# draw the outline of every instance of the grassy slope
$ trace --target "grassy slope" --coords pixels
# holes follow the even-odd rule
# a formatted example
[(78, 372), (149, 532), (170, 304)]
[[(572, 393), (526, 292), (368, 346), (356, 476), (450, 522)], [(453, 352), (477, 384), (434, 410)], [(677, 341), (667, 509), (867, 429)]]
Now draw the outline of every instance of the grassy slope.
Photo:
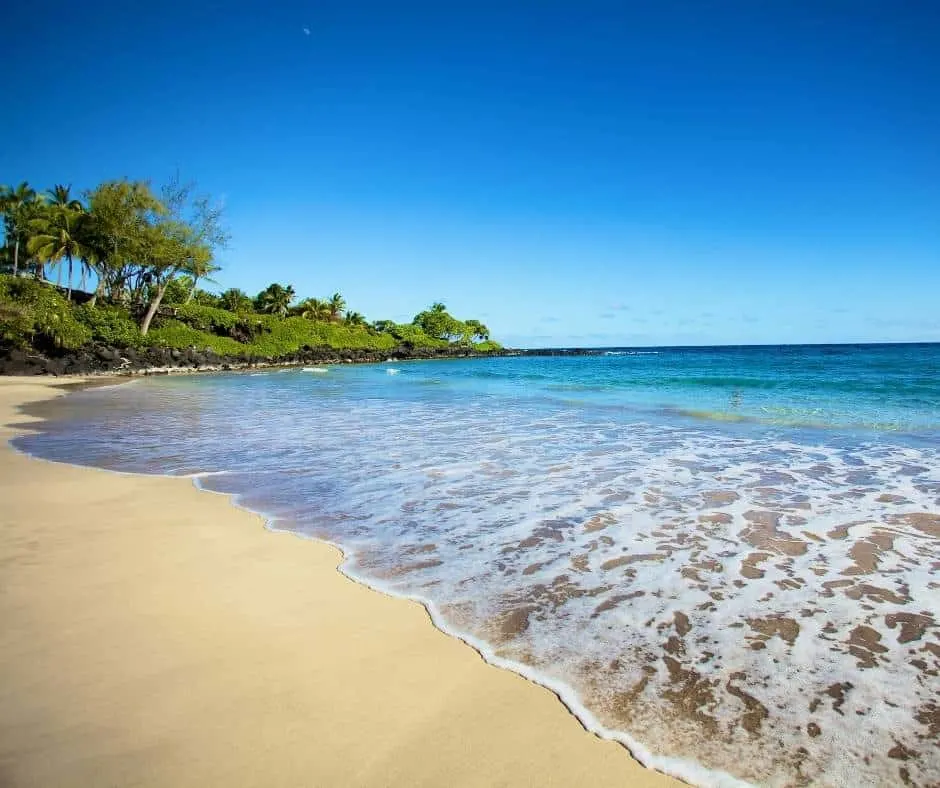
[[(26, 279), (0, 276), (0, 343), (23, 347), (52, 347), (75, 349), (91, 343), (120, 347), (163, 347), (185, 349), (211, 350), (220, 355), (280, 357), (292, 354), (305, 347), (388, 351), (406, 343), (417, 349), (447, 347), (449, 343), (429, 336), (413, 325), (398, 326), (393, 333), (374, 331), (366, 327), (320, 322), (298, 317), (283, 318), (255, 313), (236, 314), (225, 310), (193, 304), (175, 307), (176, 317), (160, 319), (146, 336), (141, 336), (136, 324), (124, 308), (112, 306), (77, 306), (70, 303), (54, 288)], [(498, 349), (496, 342), (474, 344), (475, 349), (485, 351)]]

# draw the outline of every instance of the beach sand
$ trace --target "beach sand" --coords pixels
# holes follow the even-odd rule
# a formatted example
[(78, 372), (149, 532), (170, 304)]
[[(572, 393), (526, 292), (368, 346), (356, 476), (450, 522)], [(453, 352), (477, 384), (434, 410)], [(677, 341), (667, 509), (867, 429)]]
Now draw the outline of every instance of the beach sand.
[[(338, 574), (339, 552), (326, 545), (263, 530), (261, 518), (232, 507), (224, 496), (197, 491), (187, 479), (126, 476), (40, 461), (15, 453), (6, 443), (17, 430), (0, 429), (0, 786), (518, 786), (666, 786), (680, 783), (643, 768), (620, 746), (587, 733), (554, 695), (516, 675), (487, 665), (471, 648), (435, 630), (422, 606), (369, 591)], [(0, 378), (0, 424), (28, 422), (17, 406), (61, 394), (61, 381)]]

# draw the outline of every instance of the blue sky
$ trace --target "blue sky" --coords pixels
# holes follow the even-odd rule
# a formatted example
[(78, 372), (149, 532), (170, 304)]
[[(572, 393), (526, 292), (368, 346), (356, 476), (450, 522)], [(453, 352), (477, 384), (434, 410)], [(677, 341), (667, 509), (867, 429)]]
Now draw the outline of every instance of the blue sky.
[(340, 292), (366, 317), (405, 320), (432, 301), (443, 300), (457, 316), (481, 318), (507, 344), (528, 346), (940, 340), (940, 46), (940, 4), (928, 2), (574, 2), (375, 3), (332, 1), (301, 3), (13, 3), (6, 11), (0, 39), (9, 65), (0, 133), (0, 182), (68, 183), (81, 190), (111, 176), (164, 180), (177, 169), (226, 202), (234, 243), (223, 254), (219, 284), (255, 292), (272, 281), (291, 282), (302, 296)]

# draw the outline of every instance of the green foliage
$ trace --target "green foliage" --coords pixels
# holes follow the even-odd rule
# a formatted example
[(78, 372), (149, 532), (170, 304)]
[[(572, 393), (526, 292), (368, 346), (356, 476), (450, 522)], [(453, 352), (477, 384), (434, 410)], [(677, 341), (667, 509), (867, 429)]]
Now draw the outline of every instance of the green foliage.
[(291, 285), (283, 286), (277, 283), (273, 283), (256, 295), (255, 306), (258, 311), (263, 313), (284, 316), (288, 314), (291, 302), (295, 299), (295, 292)]
[(478, 352), (484, 353), (502, 350), (502, 345), (496, 341), (487, 340), (473, 344), (473, 349)]
[(177, 309), (176, 316), (179, 321), (199, 331), (210, 332), (222, 336), (228, 336), (239, 321), (239, 317), (235, 313), (222, 309), (192, 302), (182, 305)]
[(416, 315), (413, 322), (425, 332), (428, 336), (438, 340), (449, 341), (463, 337), (467, 332), (466, 325), (449, 314), (444, 304), (440, 303), (434, 303), (431, 308)]
[(181, 349), (194, 347), (198, 350), (211, 350), (220, 355), (241, 356), (252, 353), (252, 347), (227, 337), (222, 337), (198, 330), (176, 320), (168, 320), (159, 326), (150, 330), (143, 340), (144, 344), (154, 347), (163, 347)]
[(126, 310), (119, 307), (98, 305), (93, 307), (88, 304), (73, 308), (77, 320), (90, 330), (92, 341), (102, 344), (117, 347), (135, 347), (140, 345), (141, 337), (137, 324), (133, 321)]
[(177, 277), (168, 281), (166, 287), (162, 303), (169, 305), (179, 305), (184, 304), (189, 300), (189, 296), (193, 285), (192, 279), (188, 277)]
[(91, 338), (91, 331), (76, 319), (71, 304), (55, 289), (31, 279), (18, 278), (0, 275), (0, 341), (19, 347), (33, 346), (42, 348), (46, 346), (64, 349), (75, 349), (89, 342)]
[(238, 288), (230, 288), (222, 293), (219, 297), (218, 307), (233, 312), (247, 312), (253, 310), (253, 301), (248, 295)]
[(396, 339), (402, 344), (417, 349), (440, 348), (447, 347), (449, 343), (445, 340), (431, 337), (419, 326), (411, 324), (402, 324), (394, 326), (390, 333)]
[(202, 289), (196, 289), (192, 301), (200, 305), (209, 307), (222, 308), (222, 305), (220, 296)]

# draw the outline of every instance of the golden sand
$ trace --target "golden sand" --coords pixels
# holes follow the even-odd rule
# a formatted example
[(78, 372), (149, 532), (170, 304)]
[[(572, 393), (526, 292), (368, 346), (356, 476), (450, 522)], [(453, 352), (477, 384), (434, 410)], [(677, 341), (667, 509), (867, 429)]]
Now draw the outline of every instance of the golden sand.
[[(187, 480), (119, 475), (36, 460), (17, 454), (5, 444), (15, 430), (0, 429), (0, 786), (577, 786), (665, 786), (679, 783), (638, 765), (622, 747), (589, 734), (549, 691), (487, 664), (470, 648), (436, 630), (420, 605), (374, 593), (337, 573), (339, 553), (329, 546), (263, 530), (260, 518), (232, 507), (224, 496), (198, 492)], [(27, 421), (15, 412), (19, 405), (61, 394), (53, 380), (0, 379), (0, 425)]]

